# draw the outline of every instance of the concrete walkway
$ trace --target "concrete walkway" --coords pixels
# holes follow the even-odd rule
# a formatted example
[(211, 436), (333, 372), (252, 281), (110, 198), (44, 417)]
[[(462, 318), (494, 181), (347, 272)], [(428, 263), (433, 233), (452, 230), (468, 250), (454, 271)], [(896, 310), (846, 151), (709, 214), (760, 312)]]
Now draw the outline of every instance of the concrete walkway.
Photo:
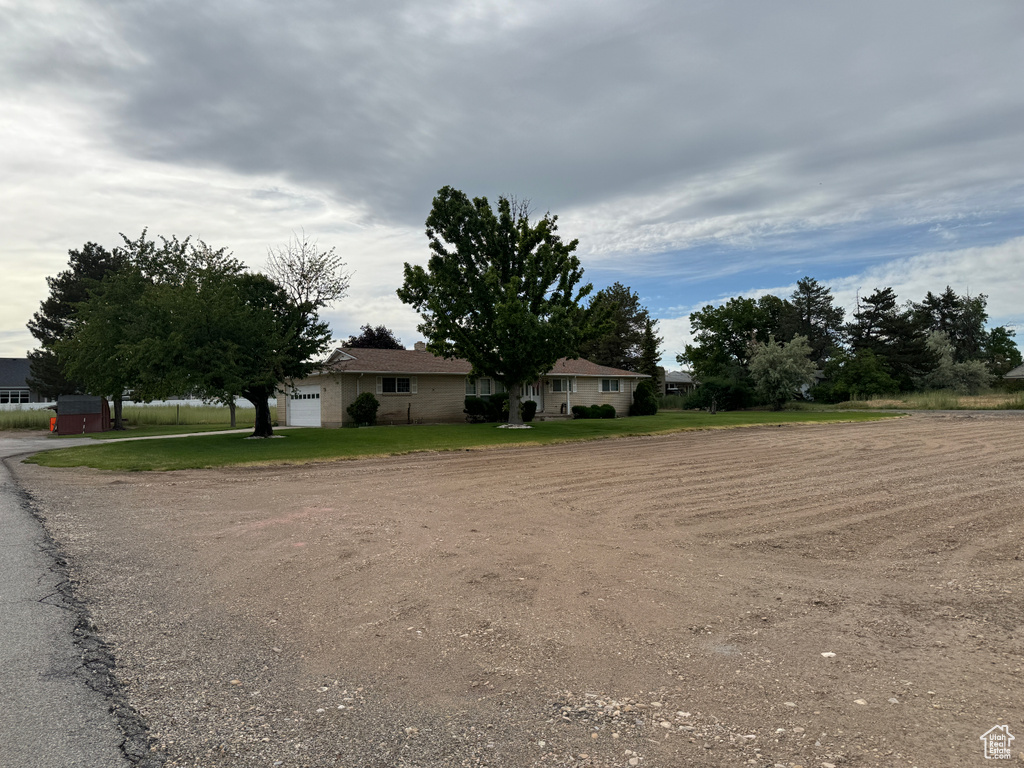
[[(51, 768), (58, 766), (112, 768), (131, 765), (120, 750), (124, 738), (115, 717), (110, 713), (110, 699), (87, 686), (81, 650), (73, 643), (73, 632), (81, 614), (59, 589), (65, 578), (49, 550), (49, 539), (5, 465), (0, 465), (0, 658), (0, 766)], [(61, 440), (0, 437), (0, 459), (43, 449), (93, 443), (87, 439)]]

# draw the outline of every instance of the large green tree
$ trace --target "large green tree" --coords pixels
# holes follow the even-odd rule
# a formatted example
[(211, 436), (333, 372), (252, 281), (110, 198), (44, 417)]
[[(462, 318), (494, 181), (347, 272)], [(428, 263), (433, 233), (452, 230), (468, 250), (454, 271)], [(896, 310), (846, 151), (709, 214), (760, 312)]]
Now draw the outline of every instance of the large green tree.
[(662, 384), (659, 380), (661, 373), (659, 369), (660, 346), (664, 339), (656, 334), (656, 321), (651, 318), (647, 318), (641, 340), (639, 361), (636, 370), (641, 373), (652, 377), (652, 381), (656, 382), (656, 389)]
[(509, 393), (509, 423), (522, 423), (520, 408), (522, 387), (546, 373), (560, 357), (576, 357), (583, 335), (584, 319), (580, 301), (590, 293), (590, 284), (579, 287), (584, 273), (575, 252), (578, 241), (563, 242), (557, 232), (557, 217), (547, 214), (532, 224), (527, 203), (500, 196), (495, 211), (484, 196), (470, 200), (463, 192), (447, 186), (438, 191), (425, 225), (431, 253), (427, 266), (404, 264), (404, 283), (397, 293), (401, 300), (416, 309), (424, 320), (418, 327), (425, 337), (429, 351), (447, 358), (462, 357), (472, 364), (472, 376), (490, 376), (504, 383)]
[(781, 324), (781, 338), (788, 339), (799, 335), (805, 337), (811, 350), (811, 358), (817, 365), (823, 365), (841, 344), (843, 336), (844, 309), (834, 305), (830, 289), (811, 277), (805, 277), (797, 282), (797, 286), (789, 298)]
[(584, 341), (579, 350), (580, 356), (598, 364), (638, 372), (642, 361), (645, 331), (650, 318), (648, 310), (640, 303), (639, 296), (628, 287), (616, 282), (612, 286), (597, 291), (591, 298), (587, 311), (587, 318), (590, 328), (590, 337)]
[(922, 377), (921, 383), (925, 389), (950, 389), (961, 394), (975, 395), (992, 384), (993, 377), (983, 361), (974, 359), (956, 362), (954, 345), (944, 331), (933, 330), (926, 337), (926, 343), (936, 362), (934, 368)]
[(384, 325), (372, 326), (368, 324), (361, 326), (359, 335), (350, 336), (344, 346), (355, 348), (392, 349), (400, 350), (404, 349), (400, 339), (396, 337), (394, 333)]
[(976, 296), (958, 295), (948, 285), (942, 294), (936, 295), (929, 291), (921, 303), (912, 305), (912, 315), (923, 333), (938, 332), (944, 333), (952, 349), (953, 363), (959, 363), (983, 358), (987, 334), (984, 327), (987, 320), (987, 296), (980, 294)]
[(1014, 341), (1015, 331), (1004, 326), (997, 326), (987, 333), (984, 359), (991, 373), (997, 377), (1001, 377), (1014, 368), (1024, 363), (1020, 350)]
[(894, 380), (901, 391), (912, 391), (923, 376), (935, 367), (936, 360), (926, 343), (926, 337), (920, 323), (915, 319), (913, 308), (899, 306), (894, 290), (890, 287), (876, 290), (866, 298), (860, 299), (852, 321), (846, 328), (851, 346), (856, 357), (864, 351), (871, 351), (888, 375)]
[(748, 378), (748, 366), (753, 343), (767, 343), (770, 337), (779, 337), (783, 317), (789, 310), (789, 303), (773, 295), (765, 295), (758, 300), (737, 296), (718, 306), (708, 305), (689, 316), (695, 343), (685, 346), (684, 353), (676, 357), (679, 363), (691, 366), (698, 378), (726, 378), (737, 382)]
[(245, 272), (244, 266), (223, 249), (212, 249), (204, 243), (161, 238), (162, 245), (148, 239), (145, 231), (136, 241), (124, 237), (127, 267), (103, 282), (78, 309), (78, 327), (62, 349), (72, 362), (72, 370), (88, 379), (94, 391), (117, 396), (129, 389), (140, 399), (162, 398), (185, 393), (230, 404), (240, 395), (251, 401), (256, 409), (255, 437), (270, 437), (273, 433), (268, 401), (284, 380), (306, 377), (316, 367), (315, 359), (328, 347), (330, 336), (327, 324), (318, 319), (317, 311), (331, 294), (308, 292), (304, 301), (267, 276)]
[(812, 351), (807, 339), (802, 336), (797, 336), (787, 344), (781, 344), (772, 337), (765, 343), (755, 343), (751, 352), (750, 371), (759, 398), (775, 410), (779, 410), (799, 393), (803, 387), (810, 387), (814, 382), (814, 373), (816, 366), (811, 357)]
[(76, 306), (89, 298), (90, 291), (98, 287), (104, 277), (119, 270), (125, 264), (122, 255), (116, 250), (112, 252), (94, 242), (88, 242), (80, 249), (69, 250), (69, 268), (46, 280), (50, 292), (28, 324), (28, 329), (41, 345), (27, 354), (30, 364), (29, 386), (47, 398), (55, 399), (60, 395), (86, 392), (82, 382), (69, 378), (64, 363), (56, 351), (57, 344), (70, 336), (76, 326)]

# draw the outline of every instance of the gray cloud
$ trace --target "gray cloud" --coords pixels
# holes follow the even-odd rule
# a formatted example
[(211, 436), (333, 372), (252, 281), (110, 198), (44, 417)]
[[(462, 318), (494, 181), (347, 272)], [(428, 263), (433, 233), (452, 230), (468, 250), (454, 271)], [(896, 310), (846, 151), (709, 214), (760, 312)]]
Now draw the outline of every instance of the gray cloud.
[[(403, 260), (425, 257), (421, 227), (437, 188), (450, 183), (472, 195), (512, 193), (560, 215), (563, 235), (580, 238), (585, 264), (631, 280), (671, 274), (697, 283), (774, 266), (787, 274), (763, 281), (776, 286), (825, 264), (831, 274), (861, 274), (894, 258), (919, 269), (946, 246), (966, 265), (977, 248), (997, 247), (1019, 236), (1024, 197), (1024, 95), (1017, 82), (1024, 67), (1024, 6), (1014, 0), (971, 5), (958, 2), (767, 3), (756, 0), (734, 2), (470, 0), (444, 4), (315, 0), (245, 2), (62, 0), (0, 0), (0, 158), (6, 175), (0, 198), (1, 257), (22, 269), (27, 286), (60, 267), (67, 248), (145, 227), (226, 244), (257, 267), (267, 247), (301, 226), (348, 255), (356, 271), (355, 296), (333, 315), (342, 323), (393, 317), (409, 335), (412, 320), (393, 298)], [(3, 324), (20, 324), (41, 298), (35, 288), (19, 293)], [(982, 260), (979, 287), (998, 279), (1005, 261)], [(700, 303), (698, 293), (668, 303)]]
[(386, 220), (419, 225), (438, 186), (450, 182), (472, 193), (516, 193), (554, 210), (590, 205), (614, 195), (658, 194), (700, 177), (744, 167), (771, 166), (771, 176), (752, 175), (747, 188), (708, 195), (677, 212), (688, 219), (746, 213), (767, 216), (821, 182), (847, 205), (880, 206), (905, 194), (919, 201), (948, 194), (970, 198), (975, 185), (1021, 178), (1024, 105), (1016, 80), (1024, 61), (1018, 41), (1024, 19), (1017, 3), (859, 3), (852, 7), (819, 4), (713, 3), (462, 3), (439, 9), (412, 2), (340, 3), (309, 1), (284, 4), (171, 2), (94, 6), (105, 25), (92, 24), (66, 58), (53, 53), (70, 35), (38, 27), (18, 32), (39, 41), (16, 71), (57, 82), (72, 78), (117, 104), (104, 115), (112, 141), (141, 158), (223, 168), (245, 174), (282, 174), (296, 183), (320, 187)]

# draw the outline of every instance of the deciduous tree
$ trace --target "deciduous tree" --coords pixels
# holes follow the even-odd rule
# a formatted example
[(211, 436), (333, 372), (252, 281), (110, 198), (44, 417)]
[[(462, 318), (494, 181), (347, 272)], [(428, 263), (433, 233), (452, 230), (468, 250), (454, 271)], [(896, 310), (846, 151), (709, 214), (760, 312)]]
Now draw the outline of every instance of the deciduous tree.
[(782, 316), (787, 310), (788, 303), (772, 295), (766, 295), (757, 300), (737, 296), (718, 306), (708, 305), (689, 316), (696, 343), (686, 346), (684, 353), (676, 357), (679, 363), (692, 366), (696, 376), (703, 378), (726, 378), (738, 382), (747, 377), (747, 368), (753, 342), (765, 343), (779, 333)]
[(787, 344), (781, 344), (771, 337), (766, 343), (754, 343), (750, 361), (750, 373), (755, 385), (755, 390), (762, 401), (768, 404), (775, 410), (781, 410), (784, 404), (794, 398), (804, 386), (810, 387), (813, 383), (816, 365), (811, 358), (811, 349), (806, 338), (802, 336), (796, 336)]
[(311, 239), (302, 230), (301, 235), (293, 233), (287, 245), (269, 248), (265, 273), (284, 289), (295, 305), (311, 307), (315, 310), (328, 306), (346, 295), (350, 284), (351, 275), (347, 272), (345, 263), (334, 247), (322, 251), (316, 240)]
[(578, 288), (584, 273), (575, 252), (577, 241), (563, 242), (557, 232), (557, 217), (547, 214), (535, 223), (530, 222), (528, 204), (500, 196), (496, 211), (484, 196), (470, 200), (463, 192), (444, 186), (435, 197), (425, 227), (432, 254), (426, 267), (405, 263), (403, 285), (398, 291), (399, 298), (419, 311), (424, 322), (417, 327), (425, 335), (428, 350), (445, 358), (462, 357), (472, 364), (472, 376), (490, 376), (504, 383), (510, 395), (510, 423), (522, 423), (520, 404), (522, 387), (546, 373), (560, 357), (577, 355), (582, 336), (583, 314), (579, 302), (591, 292), (589, 283)]
[(405, 349), (401, 342), (390, 329), (383, 325), (373, 326), (368, 324), (361, 326), (361, 334), (350, 336), (344, 345), (348, 347), (359, 348), (392, 349)]

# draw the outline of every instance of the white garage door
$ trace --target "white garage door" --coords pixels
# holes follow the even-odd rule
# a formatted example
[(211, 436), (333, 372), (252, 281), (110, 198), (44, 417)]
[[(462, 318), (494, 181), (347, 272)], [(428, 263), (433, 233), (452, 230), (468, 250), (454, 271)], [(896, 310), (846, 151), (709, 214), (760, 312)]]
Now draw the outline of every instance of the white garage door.
[(294, 391), (289, 392), (287, 420), (288, 426), (321, 427), (321, 410), (320, 387), (317, 385), (296, 387)]

